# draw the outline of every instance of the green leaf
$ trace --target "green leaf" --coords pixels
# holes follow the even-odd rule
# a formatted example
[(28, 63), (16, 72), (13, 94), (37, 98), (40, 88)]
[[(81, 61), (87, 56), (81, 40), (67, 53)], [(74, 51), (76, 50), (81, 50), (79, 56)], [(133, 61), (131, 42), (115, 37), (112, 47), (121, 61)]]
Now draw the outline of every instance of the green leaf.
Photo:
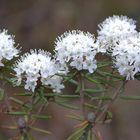
[(119, 79), (123, 80), (125, 78), (123, 77), (122, 77), (115, 75), (110, 72), (111, 73), (103, 71), (99, 70), (98, 70), (95, 72), (105, 77), (108, 76)]
[(10, 129), (11, 130), (15, 130), (19, 128), (16, 126), (1, 126), (1, 128)]
[(101, 82), (97, 80), (92, 78), (91, 75), (85, 75), (85, 78), (89, 81), (96, 84), (100, 84)]
[(97, 63), (97, 67), (100, 68), (108, 66), (112, 64), (112, 61), (107, 61), (103, 62)]
[(35, 140), (35, 139), (32, 134), (28, 132), (27, 134), (28, 140)]
[(48, 102), (47, 98), (45, 98), (45, 96), (44, 91), (41, 90), (38, 94), (42, 100), (42, 101), (47, 102)]
[(120, 95), (120, 98), (124, 100), (140, 100), (140, 96), (130, 96)]
[(96, 79), (98, 81), (99, 81), (100, 84), (104, 85), (108, 85), (112, 87), (116, 87), (114, 85), (114, 81), (110, 80), (106, 80), (106, 75), (105, 78), (97, 76), (93, 78)]
[(92, 97), (91, 100), (111, 100), (113, 99), (109, 96), (103, 96), (99, 97)]
[(84, 105), (89, 108), (95, 109), (98, 110), (102, 110), (100, 109), (96, 106), (92, 104), (85, 103)]
[(31, 109), (31, 106), (29, 104), (25, 103), (22, 101), (18, 99), (12, 97), (8, 98), (18, 104), (22, 105), (22, 106), (27, 108), (30, 109)]
[[(58, 96), (58, 93), (47, 93), (43, 96), (47, 97), (51, 97)], [(60, 92), (60, 94), (61, 94), (61, 93)]]
[(43, 119), (47, 119), (51, 118), (51, 116), (39, 115), (34, 114), (33, 113), (32, 118)]
[(78, 107), (71, 105), (68, 104), (63, 102), (59, 102), (57, 101), (56, 103), (61, 106), (65, 107), (66, 108), (77, 110), (80, 109)]
[(83, 135), (84, 131), (84, 130), (87, 126), (88, 125), (84, 125), (83, 127), (79, 129), (71, 135), (71, 136), (66, 139), (67, 140), (80, 140), (80, 137)]
[(72, 79), (70, 79), (69, 82), (75, 85), (78, 85), (78, 82), (76, 80)]
[[(97, 84), (97, 85), (101, 85), (102, 84), (102, 85), (106, 85), (107, 84), (111, 86), (114, 87), (114, 85), (111, 80), (110, 81), (106, 80), (106, 78), (107, 76), (102, 75), (100, 73), (96, 72), (97, 74), (95, 75), (95, 74), (94, 75), (90, 75), (90, 77), (88, 79), (90, 81), (91, 80), (91, 82)], [(93, 79), (94, 81), (92, 81)], [(97, 75), (97, 74), (99, 74)], [(94, 81), (96, 81), (94, 82)]]
[(113, 115), (111, 111), (107, 111), (107, 117), (108, 119), (112, 119), (113, 117)]
[(5, 114), (12, 115), (18, 115), (21, 116), (19, 115), (24, 116), (22, 115), (27, 115), (27, 113), (25, 112), (5, 112)]
[(50, 131), (46, 131), (46, 130), (34, 127), (30, 126), (29, 126), (32, 130), (43, 133), (47, 134), (51, 134), (51, 132)]
[(74, 72), (74, 73), (70, 75), (70, 74), (67, 76), (63, 76), (64, 81), (62, 82), (68, 82), (66, 81), (73, 83), (71, 84), (76, 84), (77, 85), (78, 84), (77, 81), (76, 81), (72, 79), (77, 73), (77, 71)]
[(66, 115), (66, 117), (74, 119), (79, 121), (83, 121), (84, 119), (84, 118), (80, 116), (80, 117), (72, 115)]
[(96, 93), (105, 92), (107, 90), (101, 89), (84, 89), (85, 92), (90, 93)]
[(14, 95), (19, 96), (32, 96), (32, 93), (24, 92), (26, 93), (17, 93)]
[(89, 129), (88, 134), (87, 140), (92, 140), (92, 131), (90, 130)]
[(33, 106), (38, 104), (39, 103), (41, 99), (40, 96), (36, 96), (33, 100)]
[(3, 100), (4, 96), (4, 90), (0, 88), (0, 100)]
[(58, 95), (58, 97), (67, 98), (79, 98), (81, 96), (77, 95)]
[(81, 84), (79, 83), (75, 91), (75, 93), (79, 93), (81, 89)]

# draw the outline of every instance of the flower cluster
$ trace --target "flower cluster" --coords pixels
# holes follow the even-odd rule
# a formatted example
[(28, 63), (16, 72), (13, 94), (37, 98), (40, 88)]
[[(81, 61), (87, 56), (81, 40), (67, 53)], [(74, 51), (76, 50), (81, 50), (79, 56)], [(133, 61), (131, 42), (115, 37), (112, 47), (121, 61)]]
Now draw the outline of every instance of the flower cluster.
[[(95, 39), (94, 35), (88, 32), (84, 32), (79, 30), (74, 30), (66, 32), (56, 39), (55, 44), (55, 54), (52, 59), (51, 54), (45, 51), (41, 50), (35, 51), (37, 50), (32, 50), (21, 57), (16, 63), (14, 67), (14, 71), (16, 72), (17, 84), (20, 85), (22, 81), (25, 82), (25, 89), (34, 91), (38, 86), (38, 85), (42, 85), (46, 86), (50, 88), (55, 92), (59, 92), (65, 87), (62, 83), (62, 77), (59, 76), (60, 72), (66, 75), (71, 68), (77, 69), (79, 71), (83, 70), (87, 70), (89, 73), (93, 73), (97, 68), (96, 59), (96, 54), (100, 52), (109, 54), (113, 59), (114, 65), (118, 70), (121, 75), (126, 77), (127, 80), (133, 79), (136, 73), (140, 72), (140, 34), (136, 30), (135, 21), (125, 16), (114, 16), (108, 18), (99, 25), (98, 37)], [(0, 65), (2, 65), (3, 58), (10, 60), (20, 52), (15, 48), (15, 44), (13, 36), (7, 34), (7, 30), (3, 30), (3, 32), (0, 32)]]
[(27, 53), (22, 56), (20, 60), (17, 61), (14, 67), (14, 71), (16, 72), (17, 80), (17, 84), (20, 85), (22, 80), (25, 81), (25, 89), (32, 90), (33, 92), (40, 82), (42, 85), (49, 86), (53, 89), (54, 92), (61, 92), (59, 91), (65, 87), (63, 86), (65, 85), (61, 84), (62, 80), (61, 76), (55, 75), (59, 73), (59, 64), (58, 66), (54, 59), (51, 58), (51, 54), (45, 51), (41, 50), (35, 51), (37, 50), (31, 50), (30, 53)]
[(97, 39), (100, 45), (100, 50), (101, 48), (102, 52), (112, 52), (112, 50), (120, 40), (126, 39), (128, 37), (133, 35), (137, 33), (136, 28), (135, 21), (125, 16), (118, 16), (114, 15), (113, 17), (110, 17), (106, 19), (100, 24), (99, 25), (98, 37)]
[(114, 49), (112, 55), (114, 59), (114, 62), (115, 66), (118, 70), (121, 75), (126, 77), (126, 80), (129, 80), (134, 79), (135, 74), (139, 72), (140, 72), (140, 34), (137, 34), (133, 36), (130, 36), (124, 40), (121, 40), (118, 44)]
[(64, 66), (69, 64), (70, 67), (75, 68), (78, 70), (87, 70), (91, 73), (93, 73), (97, 67), (95, 58), (96, 54), (98, 51), (98, 45), (99, 44), (95, 43), (95, 39), (93, 35), (88, 32), (86, 33), (78, 30), (74, 30), (70, 32), (65, 32), (64, 34), (59, 37), (58, 38), (55, 43), (56, 59)]
[(12, 35), (8, 35), (7, 32), (7, 30), (2, 30), (4, 31), (0, 31), (0, 66), (4, 66), (3, 62), (2, 64), (3, 59), (10, 60), (14, 58), (12, 57), (16, 57), (19, 55), (17, 55), (19, 52), (17, 48), (15, 48), (15, 44), (14, 37)]

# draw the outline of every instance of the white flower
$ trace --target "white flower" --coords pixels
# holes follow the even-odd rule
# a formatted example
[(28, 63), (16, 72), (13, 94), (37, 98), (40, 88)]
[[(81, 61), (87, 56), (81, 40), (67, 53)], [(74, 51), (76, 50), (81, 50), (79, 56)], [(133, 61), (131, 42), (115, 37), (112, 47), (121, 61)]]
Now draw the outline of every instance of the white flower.
[(127, 78), (125, 79), (128, 80), (134, 79), (135, 74), (139, 72), (140, 72), (140, 33), (138, 33), (133, 36), (129, 36), (129, 37), (125, 39), (120, 41), (116, 46), (113, 51), (112, 55), (114, 62), (115, 66), (118, 70), (121, 75)]
[(64, 86), (62, 83), (61, 85), (62, 77), (55, 75), (52, 77), (50, 77), (46, 79), (47, 78), (42, 78), (41, 81), (44, 85), (51, 85), (51, 87), (53, 90), (53, 92), (61, 92), (61, 89), (65, 88), (64, 87)]
[(7, 34), (8, 31), (6, 30), (2, 30), (4, 31), (0, 31), (0, 66), (4, 66), (3, 62), (2, 64), (3, 59), (10, 60), (14, 58), (12, 57), (16, 57), (19, 55), (17, 55), (19, 52), (19, 50), (15, 48), (15, 45), (14, 36), (10, 35)]
[(112, 50), (118, 41), (126, 38), (130, 36), (132, 36), (137, 33), (136, 29), (136, 25), (134, 24), (137, 22), (131, 19), (126, 16), (119, 16), (115, 15), (112, 17), (110, 17), (104, 20), (102, 23), (98, 25), (99, 27), (98, 35), (97, 39), (99, 44), (100, 44), (100, 48), (102, 52), (103, 52), (110, 51), (108, 52), (112, 51)]
[(55, 43), (55, 47), (56, 57), (59, 62), (66, 67), (67, 65), (68, 67), (71, 66), (72, 68), (76, 68), (78, 70), (87, 70), (91, 73), (93, 73), (97, 67), (95, 58), (96, 54), (98, 51), (98, 44), (95, 43), (95, 39), (93, 35), (88, 32), (86, 33), (78, 30), (74, 30), (72, 31), (66, 32), (57, 39)]
[(31, 50), (30, 53), (27, 53), (22, 56), (20, 60), (17, 61), (14, 67), (14, 71), (16, 72), (17, 80), (17, 84), (20, 85), (23, 79), (24, 82), (25, 80), (25, 89), (26, 89), (30, 90), (34, 92), (35, 89), (38, 84), (39, 83), (46, 86), (50, 86), (54, 92), (60, 92), (60, 90), (64, 88), (63, 84), (61, 84), (62, 80), (63, 79), (59, 76), (56, 76), (60, 71), (59, 65), (57, 64), (55, 60), (51, 58), (51, 54), (45, 51), (41, 50), (35, 51), (37, 50)]

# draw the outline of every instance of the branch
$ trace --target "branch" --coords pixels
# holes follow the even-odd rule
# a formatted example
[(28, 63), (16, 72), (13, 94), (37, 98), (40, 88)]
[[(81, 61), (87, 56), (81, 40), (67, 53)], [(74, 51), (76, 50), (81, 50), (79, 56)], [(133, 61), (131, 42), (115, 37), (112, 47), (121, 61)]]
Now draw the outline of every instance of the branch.
[(118, 96), (120, 92), (120, 91), (122, 88), (127, 82), (128, 81), (124, 81), (118, 88), (114, 94), (111, 101), (106, 105), (104, 109), (99, 116), (99, 118), (98, 116), (96, 121), (100, 120), (106, 113), (112, 104)]
[(82, 112), (84, 117), (86, 118), (85, 105), (85, 101), (84, 97), (85, 99), (84, 92), (85, 86), (83, 76), (82, 78), (82, 73), (80, 73), (78, 78), (79, 82), (80, 85), (81, 83), (80, 97), (81, 111)]

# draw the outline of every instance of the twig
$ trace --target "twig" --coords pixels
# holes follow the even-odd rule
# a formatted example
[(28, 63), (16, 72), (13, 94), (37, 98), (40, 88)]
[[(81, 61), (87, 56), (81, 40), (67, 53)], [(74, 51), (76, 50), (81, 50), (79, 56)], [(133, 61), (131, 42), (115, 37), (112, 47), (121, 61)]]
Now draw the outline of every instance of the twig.
[[(102, 104), (103, 104), (103, 100), (100, 100), (97, 107), (100, 108), (101, 108)], [(111, 78), (113, 77), (109, 76), (107, 77), (107, 81), (111, 80)], [(96, 117), (97, 115), (99, 112), (99, 111), (98, 109), (95, 113)], [(113, 74), (115, 69), (112, 69), (111, 74)], [(103, 92), (102, 95), (103, 96), (106, 94)]]
[[(47, 103), (45, 102), (39, 109), (37, 113), (38, 116), (44, 109), (48, 104), (48, 101)], [(35, 119), (31, 121), (30, 124), (31, 125), (33, 125), (36, 121), (36, 119)]]
[(80, 85), (81, 83), (80, 97), (81, 108), (81, 112), (82, 112), (84, 117), (86, 118), (85, 105), (85, 101), (84, 97), (85, 99), (84, 93), (85, 85), (84, 84), (84, 80), (82, 76), (82, 73), (80, 73), (78, 78), (79, 80)]
[(99, 130), (98, 131), (96, 127), (94, 127), (95, 132), (95, 136), (100, 140), (104, 140), (103, 139)]
[(111, 101), (106, 105), (104, 109), (99, 116), (99, 118), (98, 116), (96, 121), (100, 120), (108, 110), (114, 101), (118, 96), (118, 94), (119, 94), (121, 89), (127, 82), (128, 81), (124, 81), (119, 87), (114, 94)]

